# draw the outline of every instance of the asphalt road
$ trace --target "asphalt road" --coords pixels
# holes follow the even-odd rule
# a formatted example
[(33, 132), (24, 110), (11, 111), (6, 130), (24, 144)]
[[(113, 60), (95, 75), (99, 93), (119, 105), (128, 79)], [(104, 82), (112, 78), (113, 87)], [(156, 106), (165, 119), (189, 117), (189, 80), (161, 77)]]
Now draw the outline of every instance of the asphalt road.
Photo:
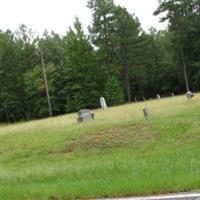
[(116, 198), (104, 199), (107, 200), (200, 200), (200, 192), (198, 193), (180, 193), (176, 194), (162, 195), (149, 196), (133, 197)]

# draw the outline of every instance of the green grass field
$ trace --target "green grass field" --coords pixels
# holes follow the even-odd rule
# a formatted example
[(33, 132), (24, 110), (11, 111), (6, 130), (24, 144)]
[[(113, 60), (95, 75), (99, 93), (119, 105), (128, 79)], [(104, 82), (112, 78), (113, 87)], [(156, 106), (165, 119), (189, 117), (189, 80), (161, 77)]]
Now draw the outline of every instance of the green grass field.
[[(94, 111), (97, 120), (78, 125), (76, 122), (77, 114), (73, 114), (11, 125), (1, 125), (0, 142), (0, 200), (47, 200), (83, 198), (114, 197), (122, 196), (139, 195), (185, 191), (195, 191), (200, 189), (200, 94), (196, 94), (193, 100), (188, 101), (185, 96), (181, 96), (137, 103), (110, 108), (106, 111), (98, 110)], [(150, 118), (145, 121), (141, 109), (144, 105), (150, 109)]]

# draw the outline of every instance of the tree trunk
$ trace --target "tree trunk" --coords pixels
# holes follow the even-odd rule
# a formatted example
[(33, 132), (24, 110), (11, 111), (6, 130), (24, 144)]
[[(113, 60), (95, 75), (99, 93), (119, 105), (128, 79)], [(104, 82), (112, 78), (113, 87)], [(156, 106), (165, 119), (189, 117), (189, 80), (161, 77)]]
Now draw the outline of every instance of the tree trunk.
[(124, 71), (125, 87), (126, 95), (128, 104), (129, 103), (131, 102), (131, 96), (130, 81), (130, 76), (129, 71), (130, 71), (128, 59), (127, 53), (127, 49), (126, 45), (124, 45), (122, 44), (121, 48), (121, 52), (123, 56), (122, 57), (123, 60), (122, 60)]
[(181, 57), (182, 63), (184, 74), (185, 84), (187, 93), (189, 91), (190, 91), (188, 78), (187, 69), (185, 57), (185, 54), (183, 49), (181, 46)]
[(131, 99), (130, 84), (130, 77), (129, 73), (130, 69), (129, 70), (129, 65), (126, 53), (125, 51), (124, 59), (124, 63), (125, 77), (125, 84), (126, 92), (127, 100), (130, 104), (131, 100)]
[(125, 75), (126, 89), (127, 100), (130, 104), (131, 101), (131, 97), (130, 88), (130, 82), (129, 71), (127, 71)]

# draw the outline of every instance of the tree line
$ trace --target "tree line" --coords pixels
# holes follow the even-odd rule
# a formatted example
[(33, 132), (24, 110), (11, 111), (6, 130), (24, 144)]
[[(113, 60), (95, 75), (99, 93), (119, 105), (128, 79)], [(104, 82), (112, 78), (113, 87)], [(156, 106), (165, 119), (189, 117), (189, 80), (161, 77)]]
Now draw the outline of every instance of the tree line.
[(161, 15), (161, 21), (168, 21), (168, 28), (164, 31), (156, 31), (153, 27), (146, 33), (141, 27), (139, 20), (135, 15), (128, 12), (126, 8), (114, 4), (113, 0), (89, 0), (87, 5), (90, 9), (92, 14), (92, 23), (88, 28), (89, 34), (84, 33), (81, 23), (78, 18), (75, 18), (74, 25), (67, 30), (66, 34), (62, 36), (54, 32), (48, 33), (46, 30), (41, 37), (35, 36), (32, 30), (22, 24), (17, 31), (13, 32), (9, 30), (5, 31), (0, 31), (0, 122), (9, 122), (40, 118), (49, 116), (49, 111), (45, 88), (42, 64), (41, 63), (41, 52), (43, 53), (43, 57), (53, 115), (58, 115), (73, 112), (83, 108), (89, 108), (91, 109), (99, 107), (99, 97), (104, 96), (109, 106), (117, 105), (125, 102), (129, 102), (146, 98), (153, 98), (158, 94), (165, 96), (170, 95), (170, 93), (181, 94), (189, 90), (196, 91), (200, 90), (200, 0), (163, 0), (159, 1), (159, 6), (154, 14)]

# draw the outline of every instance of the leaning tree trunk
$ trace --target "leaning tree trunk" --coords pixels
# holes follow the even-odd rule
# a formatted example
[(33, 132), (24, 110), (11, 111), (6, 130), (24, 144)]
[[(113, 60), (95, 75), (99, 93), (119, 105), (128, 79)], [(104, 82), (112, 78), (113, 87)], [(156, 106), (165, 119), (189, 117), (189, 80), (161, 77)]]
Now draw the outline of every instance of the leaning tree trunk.
[(43, 53), (44, 52), (40, 51), (41, 55), (41, 60), (43, 71), (44, 80), (45, 84), (46, 94), (48, 103), (49, 113), (50, 117), (53, 116), (52, 109), (51, 101), (49, 93), (48, 80), (47, 82), (46, 70), (43, 57)]
[(181, 46), (181, 57), (182, 63), (184, 74), (185, 84), (187, 93), (190, 89), (189, 86), (189, 84), (187, 70), (186, 62), (185, 55), (183, 48)]

